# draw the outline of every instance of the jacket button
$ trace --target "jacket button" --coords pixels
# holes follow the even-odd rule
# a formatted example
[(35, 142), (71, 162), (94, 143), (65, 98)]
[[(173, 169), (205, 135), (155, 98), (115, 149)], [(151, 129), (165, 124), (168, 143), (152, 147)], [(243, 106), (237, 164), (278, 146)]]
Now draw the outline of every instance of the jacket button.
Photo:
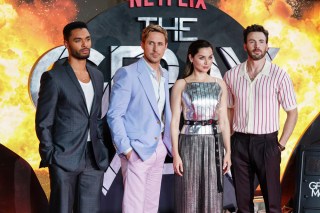
[(161, 122), (159, 121), (157, 121), (157, 124), (161, 124)]
[(158, 140), (158, 137), (153, 138), (156, 140)]

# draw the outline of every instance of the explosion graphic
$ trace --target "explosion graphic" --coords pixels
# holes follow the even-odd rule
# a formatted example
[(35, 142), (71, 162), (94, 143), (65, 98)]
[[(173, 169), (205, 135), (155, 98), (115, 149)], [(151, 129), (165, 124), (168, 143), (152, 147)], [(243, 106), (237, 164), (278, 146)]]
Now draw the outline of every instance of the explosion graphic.
[[(30, 163), (33, 168), (37, 170), (40, 160), (38, 149), (39, 143), (34, 130), (34, 121), (35, 109), (28, 95), (28, 78), (33, 65), (41, 55), (50, 49), (62, 44), (62, 29), (65, 24), (75, 19), (78, 11), (75, 2), (71, 0), (51, 0), (45, 1), (35, 0), (31, 3), (17, 3), (13, 0), (0, 0), (0, 28), (1, 32), (0, 51), (0, 103), (1, 107), (0, 116), (0, 142)], [(279, 47), (280, 51), (273, 62), (287, 70), (293, 81), (297, 96), (299, 115), (298, 123), (288, 143), (285, 151), (282, 156), (281, 172), (285, 170), (288, 160), (298, 141), (313, 120), (320, 113), (320, 75), (316, 72), (320, 72), (320, 41), (318, 37), (320, 33), (320, 1), (276, 0), (247, 0), (240, 3), (236, 0), (220, 0), (216, 6), (239, 22), (244, 27), (256, 23), (264, 25), (270, 32), (269, 47)], [(285, 119), (285, 113), (281, 111), (281, 127)]]
[[(0, 104), (1, 108), (0, 115), (0, 143), (4, 145), (15, 152), (27, 161), (35, 169), (39, 167), (40, 158), (38, 151), (38, 140), (35, 133), (34, 124), (35, 109), (28, 95), (28, 79), (32, 66), (43, 53), (55, 46), (61, 45), (63, 41), (61, 33), (64, 25), (72, 20), (76, 17), (77, 11), (75, 3), (69, 0), (65, 1), (49, 1), (43, 2), (39, 0), (35, 0), (32, 4), (22, 3), (18, 4), (9, 0), (0, 0), (0, 28), (1, 32), (0, 51)], [(46, 170), (41, 173), (47, 174)]]

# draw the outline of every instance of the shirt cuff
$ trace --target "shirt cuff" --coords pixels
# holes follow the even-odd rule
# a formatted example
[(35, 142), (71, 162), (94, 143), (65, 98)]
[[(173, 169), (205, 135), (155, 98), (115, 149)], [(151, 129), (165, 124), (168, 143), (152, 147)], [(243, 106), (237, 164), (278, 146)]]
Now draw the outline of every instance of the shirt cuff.
[(132, 147), (128, 148), (125, 152), (124, 150), (123, 154), (126, 155), (132, 150)]

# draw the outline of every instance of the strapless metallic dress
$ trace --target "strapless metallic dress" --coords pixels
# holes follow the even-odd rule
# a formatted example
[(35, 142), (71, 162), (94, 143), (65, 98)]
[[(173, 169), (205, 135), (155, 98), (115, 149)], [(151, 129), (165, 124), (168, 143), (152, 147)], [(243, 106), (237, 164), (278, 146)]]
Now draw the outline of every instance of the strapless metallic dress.
[(223, 150), (222, 139), (218, 125), (201, 125), (201, 121), (205, 121), (212, 120), (217, 121), (219, 116), (218, 110), (221, 97), (222, 90), (220, 86), (217, 82), (189, 82), (182, 93), (182, 107), (184, 119), (196, 123), (191, 125), (183, 125), (179, 138), (179, 152), (182, 159), (184, 172), (182, 177), (175, 175), (175, 213), (222, 213), (222, 194), (218, 187), (217, 182), (222, 183), (222, 174)]

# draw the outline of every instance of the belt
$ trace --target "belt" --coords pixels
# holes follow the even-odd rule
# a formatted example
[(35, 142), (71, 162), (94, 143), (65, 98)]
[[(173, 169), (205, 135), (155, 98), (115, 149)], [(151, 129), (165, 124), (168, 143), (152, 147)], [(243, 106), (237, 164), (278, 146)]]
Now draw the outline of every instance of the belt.
[[(220, 156), (219, 151), (218, 138), (217, 127), (214, 127), (213, 130), (214, 130), (215, 146), (215, 150), (216, 156), (215, 154), (216, 161), (216, 165), (217, 181), (217, 188), (219, 193), (222, 192), (223, 192), (222, 182), (220, 178), (221, 173), (220, 170)], [(223, 167), (223, 162), (222, 165)]]
[(275, 132), (264, 134), (258, 134), (246, 133), (238, 132), (234, 132), (234, 134), (244, 137), (259, 138), (272, 138), (277, 137), (278, 133), (278, 131), (275, 131)]
[(208, 119), (210, 120), (202, 120), (198, 121), (190, 120), (184, 120), (184, 124), (187, 125), (200, 125), (204, 126), (209, 125), (217, 125), (217, 121), (212, 119)]

